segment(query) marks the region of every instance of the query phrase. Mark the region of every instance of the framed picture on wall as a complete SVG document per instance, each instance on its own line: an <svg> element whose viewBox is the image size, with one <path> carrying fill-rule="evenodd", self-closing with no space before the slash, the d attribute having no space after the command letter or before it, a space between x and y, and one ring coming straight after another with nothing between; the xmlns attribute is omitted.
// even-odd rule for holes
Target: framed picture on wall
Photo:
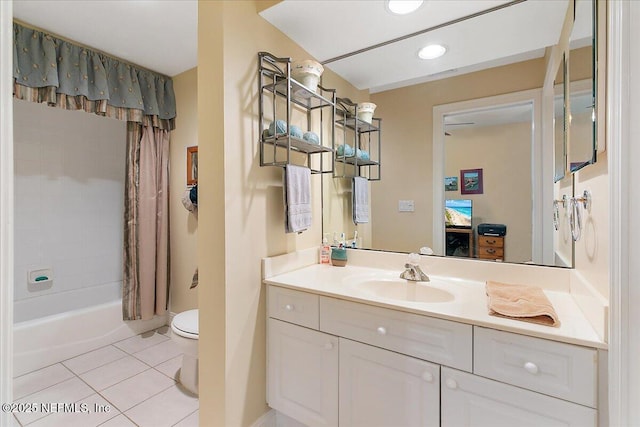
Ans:
<svg viewBox="0 0 640 427"><path fill-rule="evenodd" d="M483 194L483 169L469 169L467 170L461 170L460 173L461 190L461 194Z"/></svg>
<svg viewBox="0 0 640 427"><path fill-rule="evenodd" d="M445 191L457 191L458 189L458 177L456 176L452 176L450 177L445 177Z"/></svg>
<svg viewBox="0 0 640 427"><path fill-rule="evenodd" d="M187 168L186 166L187 174L187 185L196 185L198 180L198 146L187 147Z"/></svg>

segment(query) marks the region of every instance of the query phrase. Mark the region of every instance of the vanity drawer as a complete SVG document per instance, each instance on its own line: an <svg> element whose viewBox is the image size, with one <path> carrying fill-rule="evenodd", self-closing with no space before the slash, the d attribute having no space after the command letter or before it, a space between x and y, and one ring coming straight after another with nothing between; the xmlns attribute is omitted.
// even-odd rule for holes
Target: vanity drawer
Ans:
<svg viewBox="0 0 640 427"><path fill-rule="evenodd" d="M320 330L325 332L394 351L421 359L471 372L472 368L472 326L424 316L326 297L320 297Z"/></svg>
<svg viewBox="0 0 640 427"><path fill-rule="evenodd" d="M596 409L597 395L597 351L593 349L479 327L474 328L474 373L486 377L591 407Z"/></svg>
<svg viewBox="0 0 640 427"><path fill-rule="evenodd" d="M478 244L479 246L490 247L497 247L502 248L504 245L504 237L489 236L483 235L479 235L478 238Z"/></svg>
<svg viewBox="0 0 640 427"><path fill-rule="evenodd" d="M310 328L319 329L319 296L314 294L269 285L267 289L267 297L268 301L267 308L267 312L269 317L278 319Z"/></svg>

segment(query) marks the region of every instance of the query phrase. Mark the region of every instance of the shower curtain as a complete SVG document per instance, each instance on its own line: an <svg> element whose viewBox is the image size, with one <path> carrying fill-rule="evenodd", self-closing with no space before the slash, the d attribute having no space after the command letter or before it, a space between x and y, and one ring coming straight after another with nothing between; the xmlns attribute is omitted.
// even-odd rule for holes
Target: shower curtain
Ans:
<svg viewBox="0 0 640 427"><path fill-rule="evenodd" d="M125 228L124 249L125 267L123 281L123 316L124 320L149 319L155 314L164 314L167 308L169 276L169 201L168 197L169 167L169 131L129 122L127 132L127 174L125 186Z"/></svg>
<svg viewBox="0 0 640 427"><path fill-rule="evenodd" d="M125 209L123 293L123 320L147 319L166 312L168 289L168 181L169 133L175 126L175 95L171 78L52 35L14 22L13 76L15 98L70 110L78 110L127 121L127 178L125 186Z"/></svg>

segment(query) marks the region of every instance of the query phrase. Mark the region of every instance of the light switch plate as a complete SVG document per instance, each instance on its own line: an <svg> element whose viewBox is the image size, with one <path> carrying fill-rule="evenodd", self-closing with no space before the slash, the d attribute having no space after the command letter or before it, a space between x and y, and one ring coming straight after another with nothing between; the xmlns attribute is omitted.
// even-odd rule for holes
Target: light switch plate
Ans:
<svg viewBox="0 0 640 427"><path fill-rule="evenodd" d="M415 210L415 205L414 200L399 200L398 205L398 211L401 212L414 212Z"/></svg>

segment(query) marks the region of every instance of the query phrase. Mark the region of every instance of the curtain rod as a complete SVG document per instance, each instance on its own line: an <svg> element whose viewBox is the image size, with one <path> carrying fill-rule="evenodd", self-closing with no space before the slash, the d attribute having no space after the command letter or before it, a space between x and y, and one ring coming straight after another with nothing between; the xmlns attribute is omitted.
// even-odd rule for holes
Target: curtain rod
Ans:
<svg viewBox="0 0 640 427"><path fill-rule="evenodd" d="M163 73L161 73L139 65L127 60L121 58L112 54L76 41L41 28L15 18L14 17L13 22L26 28L41 32L68 43L70 43L82 48L110 57L123 63L142 70L163 76L169 79L173 79L171 77Z"/></svg>

